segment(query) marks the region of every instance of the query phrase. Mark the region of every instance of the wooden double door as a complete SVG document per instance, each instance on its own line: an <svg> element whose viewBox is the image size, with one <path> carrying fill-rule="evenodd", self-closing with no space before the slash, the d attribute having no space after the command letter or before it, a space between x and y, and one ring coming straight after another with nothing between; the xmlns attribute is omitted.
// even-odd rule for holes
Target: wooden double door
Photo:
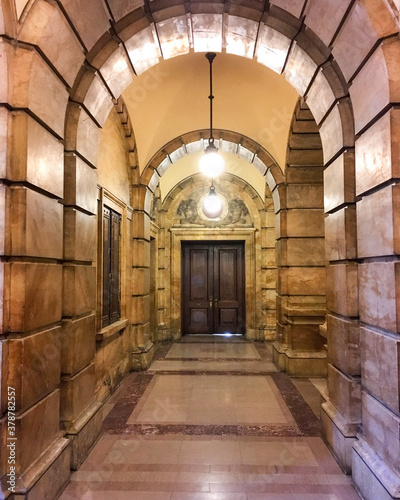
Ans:
<svg viewBox="0 0 400 500"><path fill-rule="evenodd" d="M244 242L182 242L182 324L183 334L209 334L222 333L245 334L245 291Z"/></svg>

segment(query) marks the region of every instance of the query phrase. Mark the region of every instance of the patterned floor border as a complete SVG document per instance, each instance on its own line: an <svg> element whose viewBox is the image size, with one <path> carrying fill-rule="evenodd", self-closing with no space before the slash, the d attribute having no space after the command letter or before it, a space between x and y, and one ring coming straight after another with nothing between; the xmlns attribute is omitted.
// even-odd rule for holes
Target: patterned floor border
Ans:
<svg viewBox="0 0 400 500"><path fill-rule="evenodd" d="M169 434L231 436L296 437L320 437L320 423L312 411L287 375L282 373L259 374L263 376L270 376L280 392L296 423L296 426L257 425L197 425L175 424L126 424L129 418L154 377L161 374L166 375L178 374L183 376L196 374L211 375L219 374L215 372L195 372L190 372L140 373L136 375L125 389L109 414L103 422L103 432L107 434L120 435L124 434L141 435L165 435ZM220 372L224 375L247 376L250 374Z"/></svg>

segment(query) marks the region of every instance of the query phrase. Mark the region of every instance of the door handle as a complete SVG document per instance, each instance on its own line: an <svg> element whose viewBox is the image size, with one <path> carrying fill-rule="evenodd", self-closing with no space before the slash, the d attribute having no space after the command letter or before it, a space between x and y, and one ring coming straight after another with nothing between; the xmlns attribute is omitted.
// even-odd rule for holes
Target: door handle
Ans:
<svg viewBox="0 0 400 500"><path fill-rule="evenodd" d="M209 297L209 307L211 308L213 305L213 298L211 297Z"/></svg>
<svg viewBox="0 0 400 500"><path fill-rule="evenodd" d="M218 299L216 298L214 299L215 305L214 303L215 307L218 307Z"/></svg>

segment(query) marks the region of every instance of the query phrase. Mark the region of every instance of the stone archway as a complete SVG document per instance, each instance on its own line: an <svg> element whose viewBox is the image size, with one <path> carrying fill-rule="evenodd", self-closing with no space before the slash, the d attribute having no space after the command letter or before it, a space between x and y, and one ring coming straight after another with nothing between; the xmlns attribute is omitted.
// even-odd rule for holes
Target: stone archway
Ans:
<svg viewBox="0 0 400 500"><path fill-rule="evenodd" d="M324 152L326 209L333 241L337 242L337 250L330 256L328 305L331 312L328 322L328 345L330 364L330 404L326 405L326 433L334 450L343 463L349 465L349 451L353 443L362 402L364 435L354 447L356 481L363 493L378 491L377 495L398 496L398 468L395 445L399 430L398 404L399 384L397 373L386 373L387 357L391 359L390 365L398 367L398 294L398 237L392 223L398 218L397 188L398 162L396 153L399 89L396 55L398 50L398 12L392 2L342 2L303 2L289 3L283 0L273 0L265 7L227 5L229 22L238 18L243 25L247 19L261 21L267 54L286 44L289 57L284 68L288 79L304 95L320 127ZM32 342L40 352L42 343L55 346L54 366L60 363L60 347L54 340L60 333L52 328L64 317L76 313L75 304L60 294L63 271L68 275L67 282L85 287L92 280L90 266L82 273L72 265L62 266L63 217L57 202L63 198L63 157L64 118L69 96L74 101L69 106L66 140L66 184L75 195L83 185L77 179L89 178L96 163L99 129L112 106L112 101L130 81L133 71L121 40L126 44L133 36L139 47L147 35L151 17L158 24L187 13L183 5L175 6L172 13L162 5L147 16L142 8L130 12L130 4L113 2L107 12L103 3L93 0L77 8L75 2L50 3L39 1L33 4L18 32L19 45L9 42L17 30L17 25L5 27L0 48L2 74L9 76L14 86L1 89L1 121L3 134L21 138L19 143L8 143L2 153L4 186L2 198L15 207L23 195L23 216L36 210L39 218L54 215L50 233L40 224L38 228L28 220L19 244L10 241L11 224L6 224L4 251L4 286L11 301L5 301L3 320L5 334L23 333L22 339L7 338L7 349L17 349ZM58 437L58 378L48 376L53 365L48 362L33 370L39 381L36 392L22 395L18 408L24 414L30 409L47 414L35 431L39 437L34 452L21 458L21 472L50 445L66 469L67 463L66 442ZM350 260L354 243L348 216L355 205L357 214L359 270ZM377 438L376 428L388 428L396 438L388 445ZM197 12L198 16L222 15L224 5L216 3L211 12ZM145 219L139 211L134 217L135 227L145 229ZM30 488L47 468L41 462L38 475L28 484ZM24 290L24 302L13 300L21 286ZM22 374L16 373L9 382L22 384ZM29 316L25 311L25 303L36 303ZM378 383L383 372L389 387ZM20 222L16 220L11 230L20 231ZM72 401L79 397L70 384ZM92 67L81 69L84 58ZM38 289L34 284L39 274L41 279ZM44 248L44 241L52 241L50 247ZM371 345L381 345L382 349L371 349ZM360 349L359 319L362 327ZM15 153L26 150L23 158ZM45 87L47 102L42 101ZM362 391L358 382L362 373ZM20 159L16 166L11 157ZM28 420L21 417L21 427ZM357 139L354 151L354 129ZM87 421L83 415L82 430ZM114 21L110 30L109 16ZM89 335L94 340L94 328Z"/></svg>

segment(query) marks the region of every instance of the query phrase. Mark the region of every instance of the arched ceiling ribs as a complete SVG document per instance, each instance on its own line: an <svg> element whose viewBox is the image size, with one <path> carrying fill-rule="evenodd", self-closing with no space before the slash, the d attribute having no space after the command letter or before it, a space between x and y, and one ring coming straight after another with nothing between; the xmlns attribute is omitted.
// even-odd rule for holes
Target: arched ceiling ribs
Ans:
<svg viewBox="0 0 400 500"><path fill-rule="evenodd" d="M216 129L214 133L216 144L220 151L237 155L250 164L264 176L266 184L272 192L280 185L284 184L284 177L282 171L279 166L269 153L257 143L251 139L235 132ZM141 184L147 185L153 193L164 173L175 163L185 156L204 151L205 147L205 139L209 131L205 129L187 133L169 142L156 153L145 168L142 174L141 180Z"/></svg>

